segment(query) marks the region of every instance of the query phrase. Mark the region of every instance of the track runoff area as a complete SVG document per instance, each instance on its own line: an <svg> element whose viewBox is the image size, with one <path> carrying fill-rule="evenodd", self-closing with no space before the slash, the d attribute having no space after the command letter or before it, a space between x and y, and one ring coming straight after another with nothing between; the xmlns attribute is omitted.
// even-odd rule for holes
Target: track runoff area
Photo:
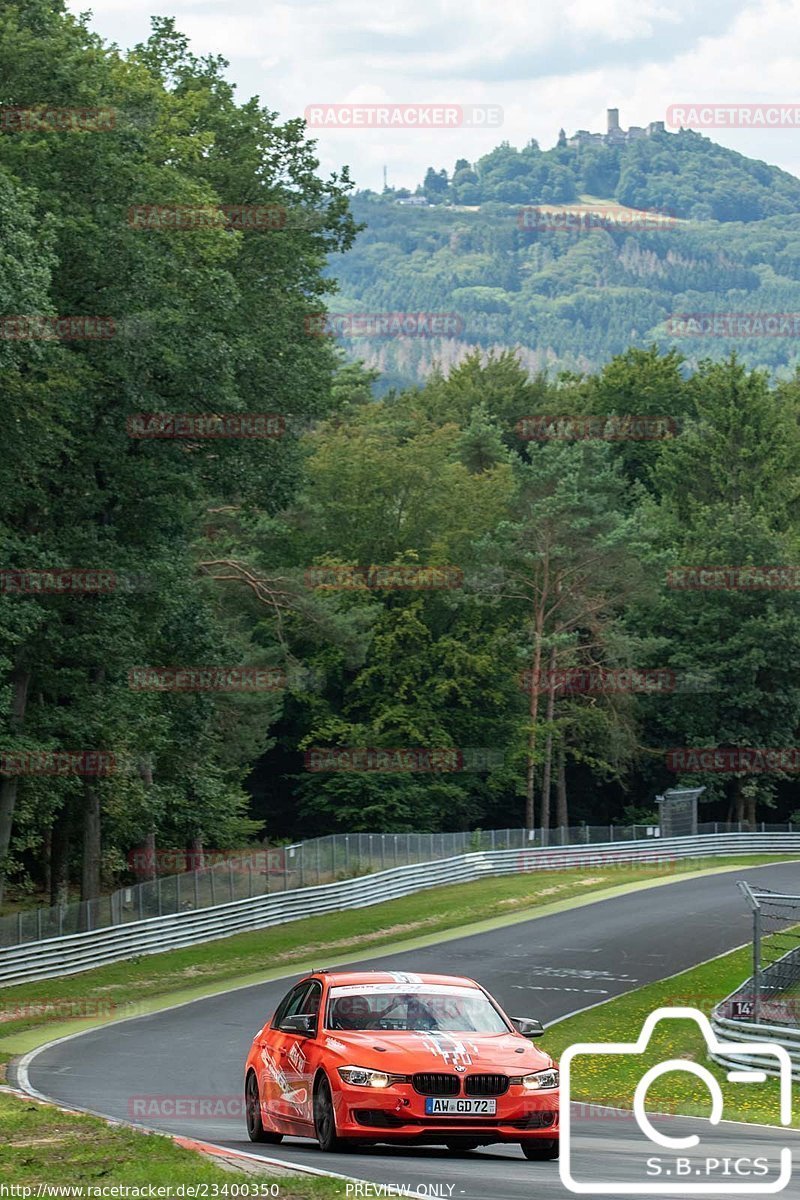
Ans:
<svg viewBox="0 0 800 1200"><path fill-rule="evenodd" d="M652 1118L660 1143L647 1136L629 1112L581 1103L572 1107L570 1159L543 1163L526 1161L517 1145L493 1145L456 1156L444 1147L383 1145L326 1155L312 1141L289 1138L272 1147L248 1141L241 1106L231 1103L229 1114L209 1116L203 1099L242 1097L243 1065L253 1037L300 974L295 974L90 1031L49 1045L25 1057L17 1068L16 1081L25 1089L64 1104L206 1142L302 1170L330 1172L342 1178L342 1195L359 1196L411 1194L481 1200L563 1197L568 1194L756 1195L780 1185L787 1150L798 1162L800 1136L781 1127L777 1110L773 1127L709 1121L668 1114ZM537 1018L547 1025L652 982L662 980L749 942L752 919L735 884L743 874L755 886L786 893L800 893L800 863L787 862L768 866L740 868L675 881L420 949L377 954L347 968L464 975L478 979L509 1013ZM790 1181L779 1194L800 1198L800 1184ZM703 1093L698 1113L712 1112L712 1098ZM642 1030L624 1030L624 1042L633 1043ZM742 1079L741 1087L760 1086L755 1080Z"/></svg>

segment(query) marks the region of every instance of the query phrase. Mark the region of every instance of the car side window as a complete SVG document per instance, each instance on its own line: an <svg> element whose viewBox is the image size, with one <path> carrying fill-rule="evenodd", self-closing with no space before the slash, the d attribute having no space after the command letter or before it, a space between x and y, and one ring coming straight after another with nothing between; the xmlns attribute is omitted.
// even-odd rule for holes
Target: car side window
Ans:
<svg viewBox="0 0 800 1200"><path fill-rule="evenodd" d="M309 1015L318 1017L321 1005L322 991L322 985L317 981L312 981L307 991L302 998L301 1006L295 1010L298 1014Z"/></svg>
<svg viewBox="0 0 800 1200"><path fill-rule="evenodd" d="M303 982L290 990L280 1003L274 1014L271 1022L271 1026L277 1029L280 1025L285 1017L292 1015L302 1010L297 1006L310 988L307 982Z"/></svg>

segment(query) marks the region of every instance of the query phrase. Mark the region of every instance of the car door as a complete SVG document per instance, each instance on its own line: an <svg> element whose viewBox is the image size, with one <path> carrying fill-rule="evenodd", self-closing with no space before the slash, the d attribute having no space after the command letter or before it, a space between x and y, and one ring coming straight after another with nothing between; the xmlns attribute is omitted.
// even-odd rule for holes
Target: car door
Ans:
<svg viewBox="0 0 800 1200"><path fill-rule="evenodd" d="M264 1048L265 1056L263 1061L266 1077L263 1095L271 1112L281 1120L306 1122L311 1119L310 1084L308 1077L308 1058L304 1045L311 1039L299 1033L282 1029L281 1024L290 1017L317 1014L322 990L319 982L306 980L291 991L277 1010Z"/></svg>
<svg viewBox="0 0 800 1200"><path fill-rule="evenodd" d="M308 1036L298 1033L283 1033L284 1042L281 1051L281 1063L287 1086L281 1101L283 1117L313 1124L313 1106L312 1102L313 1080L318 1060L318 1036L321 1023L320 1016L321 1012L322 986L318 980L311 980L293 1012L287 1012L285 1016L306 1016L315 1020L316 1032Z"/></svg>
<svg viewBox="0 0 800 1200"><path fill-rule="evenodd" d="M278 1006L268 1028L263 1030L259 1040L260 1077L259 1081L262 1100L271 1113L276 1116L285 1116L288 1111L285 1098L289 1085L284 1065L288 1054L288 1036L279 1030L282 1020L296 1011L308 989L308 981L304 981L290 990Z"/></svg>

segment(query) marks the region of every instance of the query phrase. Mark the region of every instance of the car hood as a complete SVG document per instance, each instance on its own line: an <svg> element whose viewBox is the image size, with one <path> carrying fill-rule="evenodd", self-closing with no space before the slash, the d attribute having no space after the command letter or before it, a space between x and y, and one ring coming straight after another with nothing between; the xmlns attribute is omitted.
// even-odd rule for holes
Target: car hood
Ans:
<svg viewBox="0 0 800 1200"><path fill-rule="evenodd" d="M553 1065L551 1057L520 1036L502 1033L484 1034L464 1034L437 1032L395 1032L366 1031L329 1031L322 1035L323 1044L342 1064L347 1063L395 1073L410 1074L417 1072L451 1072L460 1068L470 1072L498 1072L515 1075L543 1069Z"/></svg>

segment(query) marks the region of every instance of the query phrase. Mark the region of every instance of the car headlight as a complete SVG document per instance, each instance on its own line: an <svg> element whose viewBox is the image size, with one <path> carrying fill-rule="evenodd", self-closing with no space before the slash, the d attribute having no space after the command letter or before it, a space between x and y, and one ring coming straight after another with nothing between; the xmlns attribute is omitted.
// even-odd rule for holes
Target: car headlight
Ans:
<svg viewBox="0 0 800 1200"><path fill-rule="evenodd" d="M338 1067L338 1073L344 1082L352 1085L379 1088L389 1087L390 1077L387 1073L367 1068L355 1066Z"/></svg>
<svg viewBox="0 0 800 1200"><path fill-rule="evenodd" d="M534 1072L523 1076L522 1081L523 1086L528 1090L536 1090L557 1088L559 1085L559 1071L555 1068L550 1068L545 1070Z"/></svg>

